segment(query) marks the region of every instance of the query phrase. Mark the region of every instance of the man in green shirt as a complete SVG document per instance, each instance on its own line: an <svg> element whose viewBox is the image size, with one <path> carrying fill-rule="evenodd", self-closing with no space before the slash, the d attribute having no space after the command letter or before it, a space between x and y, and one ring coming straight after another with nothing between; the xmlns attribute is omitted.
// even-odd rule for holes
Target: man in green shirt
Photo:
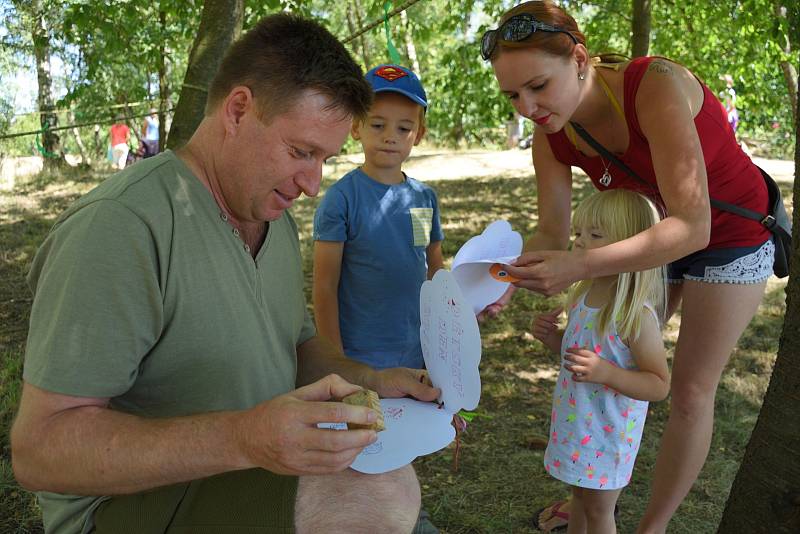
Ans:
<svg viewBox="0 0 800 534"><path fill-rule="evenodd" d="M316 333L305 306L297 230L287 210L301 194L318 194L324 160L338 153L350 130L352 118L365 115L373 92L343 46L319 24L286 14L267 17L230 48L210 88L204 119L187 145L138 163L101 184L62 214L34 259L28 279L34 294L25 364L22 400L11 435L14 471L21 484L38 493L47 532L208 532L308 532L411 531L419 509L419 485L410 466L384 475L366 476L347 469L358 453L377 438L372 430L335 431L318 429L317 422L371 422L376 415L366 408L335 402L363 385L386 397L410 396L433 401L439 392L425 384L420 370L394 369L376 372L345 357Z"/></svg>

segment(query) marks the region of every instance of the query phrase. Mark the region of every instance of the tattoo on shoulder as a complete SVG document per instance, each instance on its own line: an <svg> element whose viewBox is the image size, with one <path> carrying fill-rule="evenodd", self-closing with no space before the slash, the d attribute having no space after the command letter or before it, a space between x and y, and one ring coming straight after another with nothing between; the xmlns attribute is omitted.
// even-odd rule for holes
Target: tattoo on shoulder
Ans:
<svg viewBox="0 0 800 534"><path fill-rule="evenodd" d="M648 71L652 71L660 74L672 76L674 73L672 66L665 62L660 60L653 60L648 67Z"/></svg>

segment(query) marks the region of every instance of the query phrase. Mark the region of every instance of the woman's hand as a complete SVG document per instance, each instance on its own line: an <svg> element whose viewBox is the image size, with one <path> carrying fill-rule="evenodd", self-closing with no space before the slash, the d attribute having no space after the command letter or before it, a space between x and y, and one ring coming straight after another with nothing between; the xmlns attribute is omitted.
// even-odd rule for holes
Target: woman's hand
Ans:
<svg viewBox="0 0 800 534"><path fill-rule="evenodd" d="M566 251L543 250L524 253L514 263L507 266L506 270L511 276L521 279L513 285L549 296L557 294L576 282L590 277L586 267L585 252L581 250Z"/></svg>

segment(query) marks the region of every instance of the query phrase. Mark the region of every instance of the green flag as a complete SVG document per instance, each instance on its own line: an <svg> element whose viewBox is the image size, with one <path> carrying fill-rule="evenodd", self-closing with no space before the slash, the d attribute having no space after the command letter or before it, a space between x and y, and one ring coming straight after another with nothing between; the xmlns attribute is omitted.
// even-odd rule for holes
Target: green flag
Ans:
<svg viewBox="0 0 800 534"><path fill-rule="evenodd" d="M384 2L384 11L385 15L384 20L384 27L386 35L389 57L392 63L399 65L401 61L399 54L392 41L389 25L389 12L392 6L392 1L391 0Z"/></svg>

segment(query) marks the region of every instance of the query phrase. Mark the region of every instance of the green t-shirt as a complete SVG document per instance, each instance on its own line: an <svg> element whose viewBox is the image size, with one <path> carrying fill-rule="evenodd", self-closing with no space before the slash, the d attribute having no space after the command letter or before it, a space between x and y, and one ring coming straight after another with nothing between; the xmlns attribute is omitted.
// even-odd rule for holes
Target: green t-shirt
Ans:
<svg viewBox="0 0 800 534"><path fill-rule="evenodd" d="M266 239L255 260L221 212L210 193L175 154L168 151L119 172L75 203L59 218L34 259L28 280L34 294L23 379L45 390L68 395L111 398L111 408L145 417L171 417L212 411L244 409L294 389L296 377L296 348L316 333L305 306L302 269L296 225L287 212L270 224ZM90 514L104 497L79 497L41 493L39 497L47 532L72 533L91 528Z"/></svg>

